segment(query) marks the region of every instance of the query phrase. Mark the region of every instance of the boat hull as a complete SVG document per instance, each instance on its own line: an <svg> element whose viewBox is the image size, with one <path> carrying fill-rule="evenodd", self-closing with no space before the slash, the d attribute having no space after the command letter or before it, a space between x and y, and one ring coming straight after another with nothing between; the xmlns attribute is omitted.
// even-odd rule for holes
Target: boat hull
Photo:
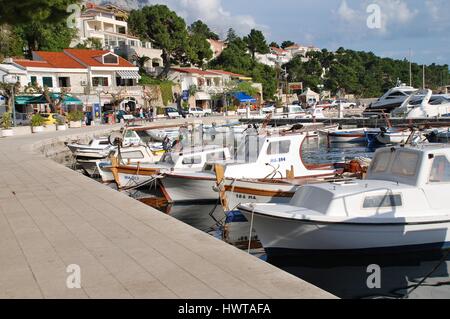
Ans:
<svg viewBox="0 0 450 319"><path fill-rule="evenodd" d="M366 141L366 137L365 133L359 133L343 134L329 133L328 135L328 139L329 143L365 143Z"/></svg>
<svg viewBox="0 0 450 319"><path fill-rule="evenodd" d="M229 180L225 186L225 192L228 203L229 210L235 210L241 203L274 203L285 204L289 203L299 186L281 183L269 183L250 181L233 181Z"/></svg>
<svg viewBox="0 0 450 319"><path fill-rule="evenodd" d="M219 194L214 189L216 182L214 178L208 179L193 178L186 176L180 176L167 174L161 181L163 191L169 202L179 203L182 202L198 202L217 201L219 198Z"/></svg>
<svg viewBox="0 0 450 319"><path fill-rule="evenodd" d="M343 252L363 250L376 250L405 249L409 247L430 246L443 246L450 241L448 230L450 226L450 221L438 222L427 224L363 224L325 223L272 217L255 213L253 217L254 228L267 253L273 255L305 252L338 251ZM252 213L246 210L240 210L248 220L252 220Z"/></svg>

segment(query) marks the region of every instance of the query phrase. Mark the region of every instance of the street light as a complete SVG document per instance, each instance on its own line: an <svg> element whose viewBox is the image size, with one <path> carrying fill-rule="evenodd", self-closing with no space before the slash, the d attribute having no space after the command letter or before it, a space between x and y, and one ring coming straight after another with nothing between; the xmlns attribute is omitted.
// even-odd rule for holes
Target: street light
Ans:
<svg viewBox="0 0 450 319"><path fill-rule="evenodd" d="M99 109L100 125L103 123L101 123L102 115L101 98L101 93L103 92L103 88L102 86L98 86L96 89L96 91L98 95L99 104L98 104ZM92 121L94 124L96 119L95 112L95 106L93 106L92 111Z"/></svg>
<svg viewBox="0 0 450 319"><path fill-rule="evenodd" d="M11 75L4 77L5 84L6 83L11 84L11 90L12 94L11 98L13 114L13 126L16 127L16 119L15 100L15 85L16 85L18 81L17 78Z"/></svg>

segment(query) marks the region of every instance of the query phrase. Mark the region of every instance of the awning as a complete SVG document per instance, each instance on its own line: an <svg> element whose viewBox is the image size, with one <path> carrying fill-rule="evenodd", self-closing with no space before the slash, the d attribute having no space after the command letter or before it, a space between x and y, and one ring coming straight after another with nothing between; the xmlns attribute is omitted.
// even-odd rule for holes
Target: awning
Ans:
<svg viewBox="0 0 450 319"><path fill-rule="evenodd" d="M257 101L256 99L242 92L238 92L233 95L240 103L256 103Z"/></svg>
<svg viewBox="0 0 450 319"><path fill-rule="evenodd" d="M81 100L73 96L69 95L65 95L63 99L63 104L66 105L82 105L83 103ZM53 93L52 96L53 99L58 99L60 95Z"/></svg>
<svg viewBox="0 0 450 319"><path fill-rule="evenodd" d="M138 72L136 71L117 71L116 74L122 79L134 79L139 80L141 78Z"/></svg>
<svg viewBox="0 0 450 319"><path fill-rule="evenodd" d="M16 105L21 105L40 104L46 104L48 103L44 96L43 95L39 96L32 96L26 95L22 95L20 96L15 96L14 101Z"/></svg>
<svg viewBox="0 0 450 319"><path fill-rule="evenodd" d="M203 92L198 92L196 93L195 94L195 99L200 101L204 101L207 100L205 101L211 100L211 95L207 93Z"/></svg>

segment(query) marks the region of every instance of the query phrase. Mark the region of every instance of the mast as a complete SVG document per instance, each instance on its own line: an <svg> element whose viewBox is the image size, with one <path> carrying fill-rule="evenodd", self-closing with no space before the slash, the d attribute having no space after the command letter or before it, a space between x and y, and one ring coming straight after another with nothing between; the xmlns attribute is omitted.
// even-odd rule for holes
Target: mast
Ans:
<svg viewBox="0 0 450 319"><path fill-rule="evenodd" d="M423 89L425 89L425 65L423 65Z"/></svg>
<svg viewBox="0 0 450 319"><path fill-rule="evenodd" d="M409 75L410 83L410 87L412 87L412 60L411 62L412 56L412 52L410 48L409 53Z"/></svg>

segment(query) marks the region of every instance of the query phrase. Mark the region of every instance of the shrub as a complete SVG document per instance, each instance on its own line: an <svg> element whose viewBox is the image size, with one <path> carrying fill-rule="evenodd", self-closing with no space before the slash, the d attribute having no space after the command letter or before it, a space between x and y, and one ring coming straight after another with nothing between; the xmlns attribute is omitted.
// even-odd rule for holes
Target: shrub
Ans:
<svg viewBox="0 0 450 319"><path fill-rule="evenodd" d="M57 116L59 117L56 117L56 124L60 126L61 126L65 124L65 118L61 116Z"/></svg>
<svg viewBox="0 0 450 319"><path fill-rule="evenodd" d="M31 126L35 127L42 126L44 125L45 121L45 119L39 114L35 114L31 119Z"/></svg>
<svg viewBox="0 0 450 319"><path fill-rule="evenodd" d="M81 121L84 119L84 116L83 112L79 111L70 111L67 116L67 120L72 122Z"/></svg>
<svg viewBox="0 0 450 319"><path fill-rule="evenodd" d="M172 83L168 82L160 84L160 86L161 92L164 106L168 106L173 100Z"/></svg>
<svg viewBox="0 0 450 319"><path fill-rule="evenodd" d="M3 114L1 120L2 127L5 129L7 129L11 128L12 124L12 120L11 113L7 112Z"/></svg>

